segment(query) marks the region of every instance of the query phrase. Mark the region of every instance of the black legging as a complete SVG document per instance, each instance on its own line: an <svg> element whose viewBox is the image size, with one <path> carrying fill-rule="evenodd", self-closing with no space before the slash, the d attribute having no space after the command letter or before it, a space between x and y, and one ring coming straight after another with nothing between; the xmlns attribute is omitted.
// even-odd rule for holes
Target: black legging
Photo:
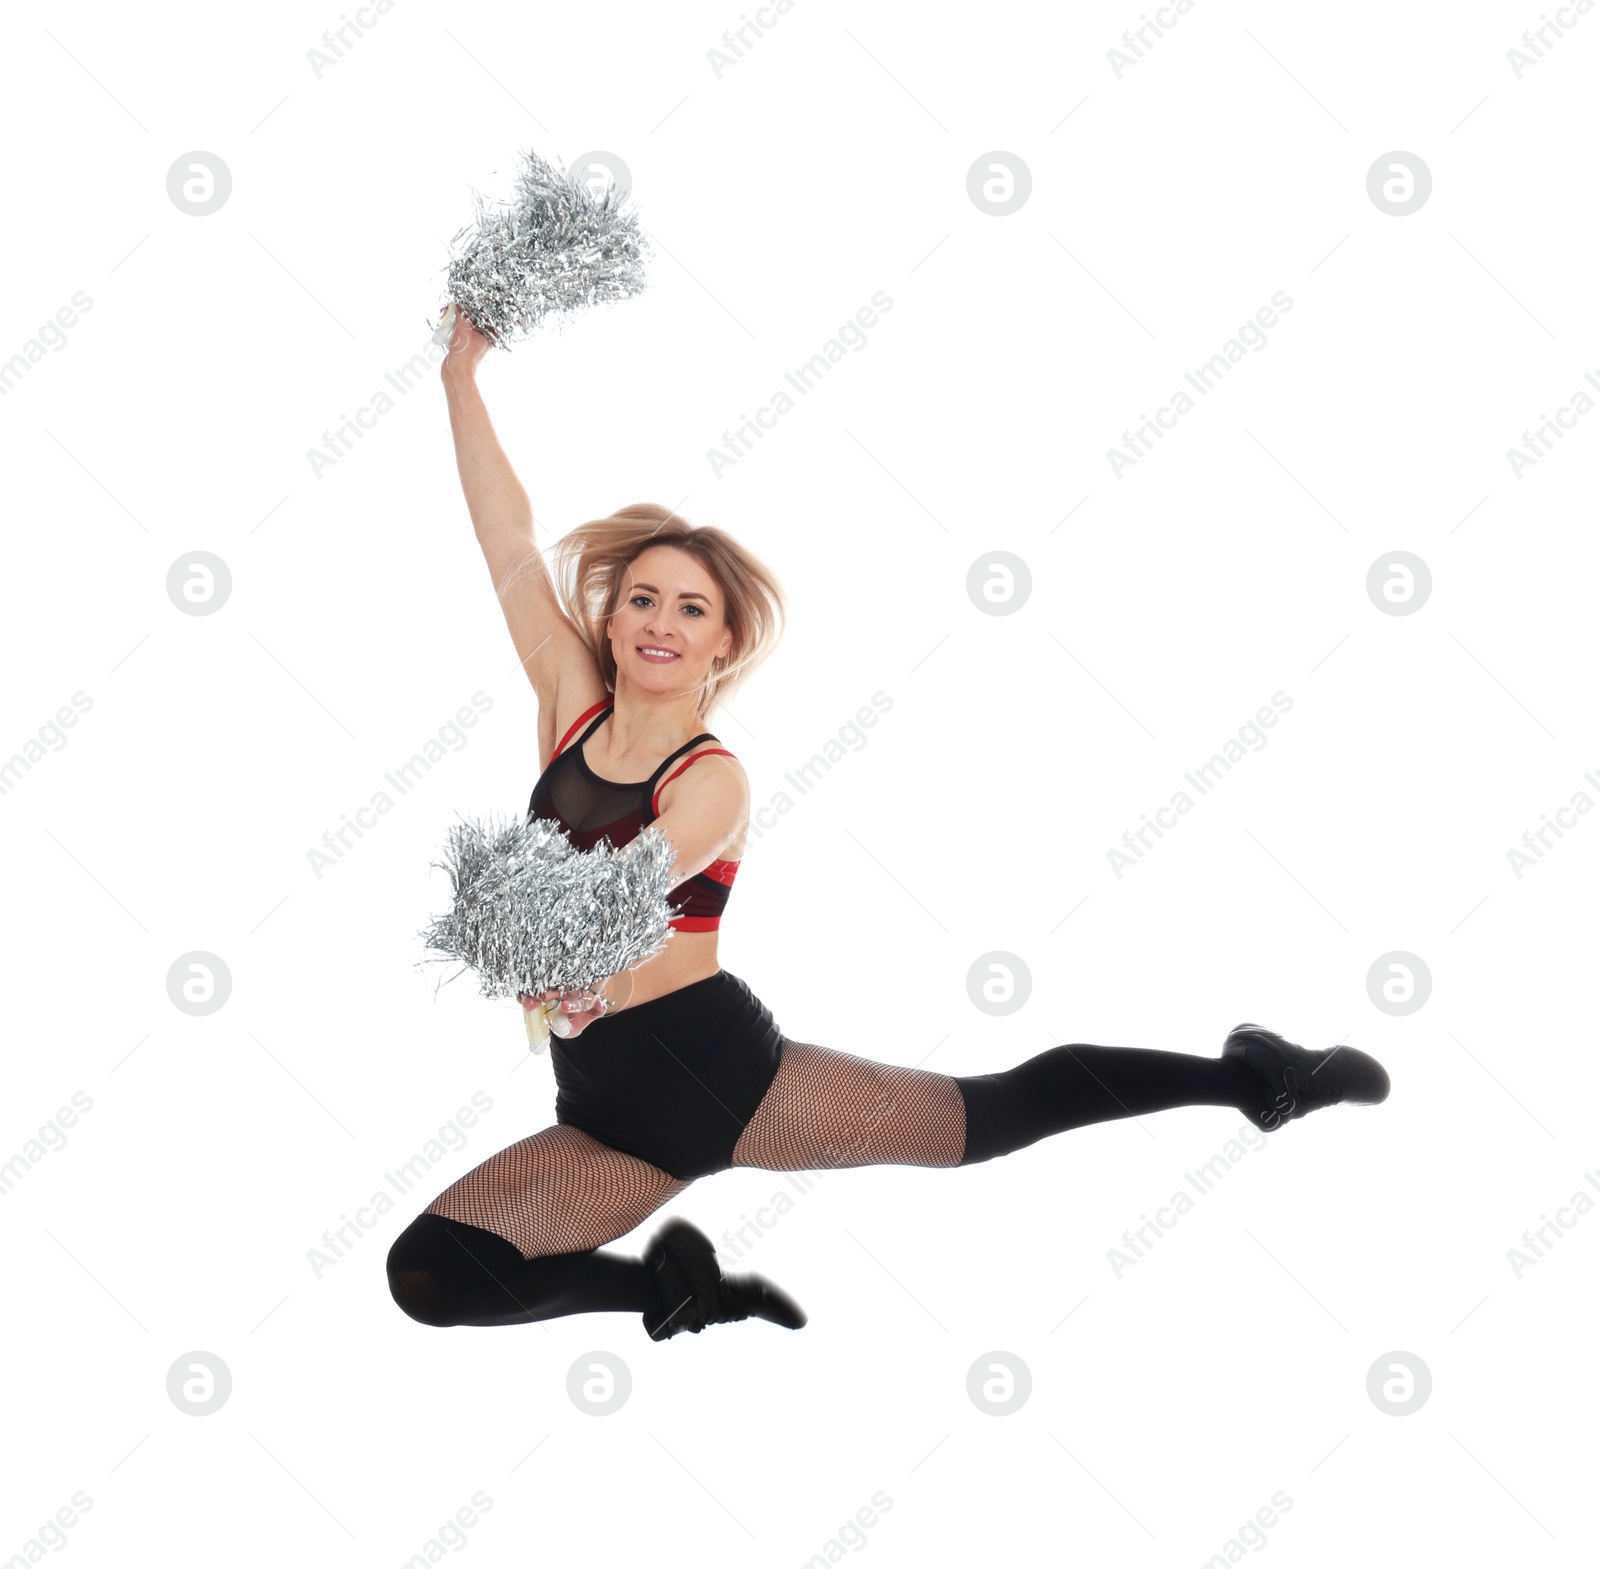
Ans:
<svg viewBox="0 0 1600 1569"><path fill-rule="evenodd" d="M406 1313L424 1324L488 1326L529 1322L577 1313L611 1311L645 1312L658 1302L651 1273L641 1259L598 1249L525 1259L514 1244L490 1230L432 1213L422 1213L396 1240L386 1262L392 1295Z"/></svg>
<svg viewBox="0 0 1600 1569"><path fill-rule="evenodd" d="M965 1146L959 1165L970 1165L1026 1147L1049 1135L1091 1124L1191 1105L1232 1107L1253 1120L1269 1106L1265 1085L1238 1061L1150 1049L1073 1044L1053 1047L1005 1071L956 1078L966 1115ZM426 1324L486 1326L530 1322L577 1313L615 1311L644 1312L659 1307L652 1274L641 1258L598 1249L525 1258L513 1243L491 1230L437 1214L423 1213L397 1238L387 1258L388 1277L394 1299L410 1316Z"/></svg>

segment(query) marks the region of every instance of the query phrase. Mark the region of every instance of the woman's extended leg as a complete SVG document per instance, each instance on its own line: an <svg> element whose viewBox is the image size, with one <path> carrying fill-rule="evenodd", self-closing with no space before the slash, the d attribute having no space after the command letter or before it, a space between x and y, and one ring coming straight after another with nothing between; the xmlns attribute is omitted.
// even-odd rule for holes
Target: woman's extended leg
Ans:
<svg viewBox="0 0 1600 1569"><path fill-rule="evenodd" d="M625 1234L689 1185L645 1161L613 1149L575 1127L557 1123L496 1153L440 1194L395 1241L386 1263L392 1295L408 1315L429 1325L505 1325L585 1312L654 1310L659 1297L649 1267L639 1258L598 1250L601 1244Z"/></svg>
<svg viewBox="0 0 1600 1569"><path fill-rule="evenodd" d="M1189 1105L1224 1105L1255 1119L1270 1105L1264 1080L1235 1058L1205 1057L1160 1050L1076 1044L1055 1046L1004 1072L959 1077L874 1062L844 1052L785 1039L778 1073L734 1150L733 1164L776 1170L806 1170L879 1164L943 1167L972 1164L1031 1145L1048 1135L1089 1124Z"/></svg>

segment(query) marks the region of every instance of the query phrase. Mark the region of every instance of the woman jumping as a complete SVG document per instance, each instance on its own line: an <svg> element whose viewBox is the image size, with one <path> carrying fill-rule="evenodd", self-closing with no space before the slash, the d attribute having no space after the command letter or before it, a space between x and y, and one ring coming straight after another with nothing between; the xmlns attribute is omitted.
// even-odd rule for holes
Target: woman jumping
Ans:
<svg viewBox="0 0 1600 1569"><path fill-rule="evenodd" d="M638 1311L652 1341L752 1317L799 1329L807 1317L782 1289L758 1275L723 1275L710 1239L682 1218L663 1224L641 1258L603 1250L701 1177L740 1166L786 1172L884 1164L950 1168L985 1161L1071 1128L1195 1104L1232 1108L1269 1130L1335 1102L1377 1104L1389 1095L1389 1077L1377 1060L1348 1046L1309 1051L1253 1024L1235 1028L1216 1059L1161 1050L1078 1044L1055 1046L1003 1072L954 1077L875 1061L787 1038L751 988L717 962L718 926L746 845L750 795L744 768L702 723L777 645L785 599L771 572L722 529L694 526L666 508L641 503L574 529L558 543L559 589L537 548L529 501L498 442L474 376L489 342L460 312L442 372L467 504L518 654L538 697L541 771L528 816L558 822L581 851L605 837L619 849L652 823L676 846L673 937L661 954L586 991L561 994L568 1037L551 1036L557 1122L495 1154L443 1191L396 1240L386 1260L391 1293L408 1316L428 1325L506 1325L587 1312Z"/></svg>

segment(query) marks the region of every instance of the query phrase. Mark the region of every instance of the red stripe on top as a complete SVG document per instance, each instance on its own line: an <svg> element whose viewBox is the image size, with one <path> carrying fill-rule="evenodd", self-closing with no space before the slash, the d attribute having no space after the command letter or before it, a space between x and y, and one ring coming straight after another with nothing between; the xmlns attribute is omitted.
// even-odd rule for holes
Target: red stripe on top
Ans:
<svg viewBox="0 0 1600 1569"><path fill-rule="evenodd" d="M561 754L577 730L590 718L615 701L609 696L590 707L577 717L551 755L551 761Z"/></svg>
<svg viewBox="0 0 1600 1569"><path fill-rule="evenodd" d="M657 811L657 801L664 787L701 757L719 754L733 756L732 752L723 748L708 748L703 751L697 752L686 759L658 786L651 799L651 810L654 815Z"/></svg>

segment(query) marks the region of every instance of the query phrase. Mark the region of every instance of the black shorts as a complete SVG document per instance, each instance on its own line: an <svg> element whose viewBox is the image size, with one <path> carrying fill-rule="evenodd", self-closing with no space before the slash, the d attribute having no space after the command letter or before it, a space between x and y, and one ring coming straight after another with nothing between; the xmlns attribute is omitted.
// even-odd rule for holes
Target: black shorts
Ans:
<svg viewBox="0 0 1600 1569"><path fill-rule="evenodd" d="M777 1073L784 1038L772 1014L742 979L721 968L714 975L597 1020L572 1039L549 1038L557 1088L556 1121L578 1127L606 1145L649 1162L676 1178L687 1180L730 1169L734 1148Z"/></svg>

